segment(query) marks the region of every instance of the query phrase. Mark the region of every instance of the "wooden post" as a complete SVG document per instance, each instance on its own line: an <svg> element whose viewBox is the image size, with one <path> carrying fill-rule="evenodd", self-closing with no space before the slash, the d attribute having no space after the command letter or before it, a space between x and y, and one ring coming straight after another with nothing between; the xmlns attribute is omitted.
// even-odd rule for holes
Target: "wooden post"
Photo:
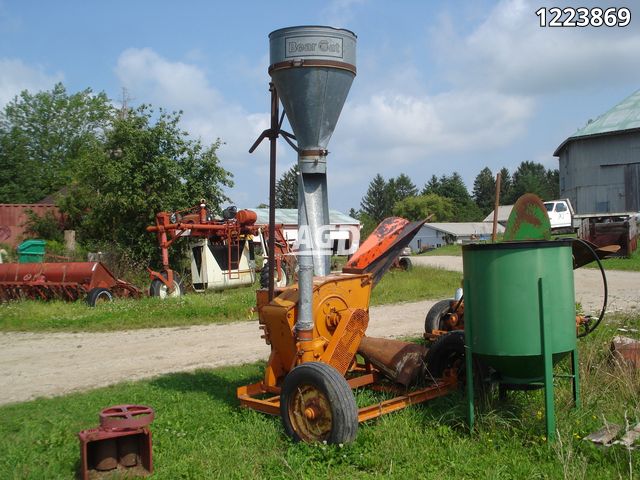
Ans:
<svg viewBox="0 0 640 480"><path fill-rule="evenodd" d="M500 197L501 179L501 174L499 171L496 176L495 198L494 209L493 223L492 238L492 242L496 242L498 213Z"/></svg>

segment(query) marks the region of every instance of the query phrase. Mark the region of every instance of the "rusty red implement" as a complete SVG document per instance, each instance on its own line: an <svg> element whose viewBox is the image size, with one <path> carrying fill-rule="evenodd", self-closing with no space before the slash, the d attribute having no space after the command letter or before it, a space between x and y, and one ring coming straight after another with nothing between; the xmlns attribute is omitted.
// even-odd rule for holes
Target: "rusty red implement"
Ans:
<svg viewBox="0 0 640 480"><path fill-rule="evenodd" d="M142 294L136 287L125 281L118 279L100 262L64 262L62 263L18 263L0 264L0 301L4 301L25 298L45 300L60 299L74 301L86 296L89 304L93 306L100 301L111 300L113 296L138 297Z"/></svg>

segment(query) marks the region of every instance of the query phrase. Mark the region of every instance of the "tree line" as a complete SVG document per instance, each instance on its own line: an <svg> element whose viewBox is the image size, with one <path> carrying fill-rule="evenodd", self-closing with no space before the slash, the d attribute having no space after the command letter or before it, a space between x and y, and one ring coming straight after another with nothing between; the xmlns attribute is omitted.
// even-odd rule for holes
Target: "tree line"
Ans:
<svg viewBox="0 0 640 480"><path fill-rule="evenodd" d="M358 209L351 208L348 214L361 220L363 224L372 223L376 224L386 217L397 215L413 220L419 220L433 214L431 221L446 222L458 222L481 221L494 209L495 197L496 177L489 167L484 167L475 178L471 194L458 172L438 177L433 174L420 191L409 176L403 173L386 181L380 174L376 174L370 182ZM500 204L513 204L523 193L534 193L546 201L559 197L559 173L557 169L547 169L541 164L530 161L522 161L512 175L505 166L501 171ZM297 208L298 186L298 168L296 164L280 176L276 183L276 208Z"/></svg>
<svg viewBox="0 0 640 480"><path fill-rule="evenodd" d="M493 210L495 201L496 177L489 167L484 167L475 178L471 194L458 172L438 177L433 174L420 191L408 175L404 173L386 180L380 174L376 174L370 182L358 209L351 208L349 212L351 216L360 220L363 225L363 236L368 235L378 223L387 217L397 215L414 221L426 218L431 215L431 222L460 222L481 221ZM534 193L546 201L559 197L559 171L555 169L547 169L541 164L531 161L522 161L512 175L506 167L501 168L500 201L501 205L512 204L524 193ZM276 208L297 208L298 186L298 166L294 165L280 176L276 183Z"/></svg>
<svg viewBox="0 0 640 480"><path fill-rule="evenodd" d="M433 174L420 191L407 174L403 173L386 181L380 174L376 174L369 184L358 210L352 208L349 213L362 222L365 234L369 232L383 219L389 216L396 215L415 221L431 216L430 222L460 222L481 221L493 210L495 201L496 178L490 168L484 167L475 178L471 194L458 172L438 177ZM559 197L559 170L546 169L542 164L530 161L523 161L512 174L504 166L501 171L500 204L513 204L523 193L533 193L545 200Z"/></svg>
<svg viewBox="0 0 640 480"><path fill-rule="evenodd" d="M134 260L143 263L153 263L158 259L156 239L144 229L154 223L156 212L186 209L204 198L215 211L227 200L222 187L233 185L232 174L222 167L217 156L220 140L208 145L191 137L179 127L181 112L170 112L147 105L117 108L104 92L94 93L90 88L70 95L62 83L57 83L52 90L33 93L24 90L0 111L0 203L34 203L52 194L64 216L63 228L76 230L78 240L89 248L99 249L102 244L118 249Z"/></svg>

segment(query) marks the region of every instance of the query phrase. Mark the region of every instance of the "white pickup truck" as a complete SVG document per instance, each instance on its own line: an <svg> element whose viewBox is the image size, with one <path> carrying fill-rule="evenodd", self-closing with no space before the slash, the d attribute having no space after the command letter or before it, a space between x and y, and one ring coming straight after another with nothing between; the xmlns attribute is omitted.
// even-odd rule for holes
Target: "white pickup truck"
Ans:
<svg viewBox="0 0 640 480"><path fill-rule="evenodd" d="M552 231L565 230L573 232L574 230L573 220L574 212L573 208L569 199L552 200L544 202L550 221Z"/></svg>

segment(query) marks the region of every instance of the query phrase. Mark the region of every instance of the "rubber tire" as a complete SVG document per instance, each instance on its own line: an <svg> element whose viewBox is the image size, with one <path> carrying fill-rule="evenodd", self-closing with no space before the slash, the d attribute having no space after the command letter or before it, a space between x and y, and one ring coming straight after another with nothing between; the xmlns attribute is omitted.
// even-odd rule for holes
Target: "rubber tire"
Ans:
<svg viewBox="0 0 640 480"><path fill-rule="evenodd" d="M175 289L172 294L168 295L166 286L163 282L158 279L152 280L149 290L150 296L154 297L158 297L163 299L168 297L172 298L182 296L183 294L183 286L181 278L178 273L174 272L173 274L174 280L174 285ZM166 272L162 272L162 275L166 280L167 276Z"/></svg>
<svg viewBox="0 0 640 480"><path fill-rule="evenodd" d="M307 362L296 367L286 376L282 385L280 400L280 409L282 422L286 433L295 441L316 441L334 444L342 444L352 442L356 438L358 427L358 411L354 395L345 378L332 367L327 364L318 362ZM324 438L304 439L300 437L293 427L289 414L294 395L300 387L309 385L315 387L327 397L330 407L333 420L329 434Z"/></svg>
<svg viewBox="0 0 640 480"><path fill-rule="evenodd" d="M91 307L96 307L96 304L101 301L106 301L110 302L113 301L113 293L109 289L98 287L99 288L94 288L89 291L86 298L86 303Z"/></svg>
<svg viewBox="0 0 640 480"><path fill-rule="evenodd" d="M269 267L268 262L265 262L260 272L260 286L264 289L268 288L269 276ZM285 287L288 283L288 276L286 270L281 267L281 281L277 283L277 275L274 279L274 283L275 287ZM275 268L273 273L276 274Z"/></svg>
<svg viewBox="0 0 640 480"><path fill-rule="evenodd" d="M455 300L451 299L447 299L445 300L441 300L434 304L428 312L425 319L425 333L429 334L436 330L442 330L440 323L442 318L445 314L450 312L451 308L451 303Z"/></svg>
<svg viewBox="0 0 640 480"><path fill-rule="evenodd" d="M404 271L410 271L413 267L411 259L407 257L400 257L398 261L399 268Z"/></svg>
<svg viewBox="0 0 640 480"><path fill-rule="evenodd" d="M429 380L442 377L445 369L456 366L459 381L461 385L466 385L465 339L463 330L456 330L443 335L436 340L428 351L425 357L426 373L426 379ZM474 356L473 360L474 386L475 394L485 399L491 394L492 388L491 382L485 380L490 377L491 370L481 360Z"/></svg>
<svg viewBox="0 0 640 480"><path fill-rule="evenodd" d="M453 331L438 337L429 349L425 357L425 361L427 372L427 376L438 378L442 377L444 370L453 366L459 361L458 367L459 373L463 372L465 366L464 361L465 352L464 335L464 331Z"/></svg>

